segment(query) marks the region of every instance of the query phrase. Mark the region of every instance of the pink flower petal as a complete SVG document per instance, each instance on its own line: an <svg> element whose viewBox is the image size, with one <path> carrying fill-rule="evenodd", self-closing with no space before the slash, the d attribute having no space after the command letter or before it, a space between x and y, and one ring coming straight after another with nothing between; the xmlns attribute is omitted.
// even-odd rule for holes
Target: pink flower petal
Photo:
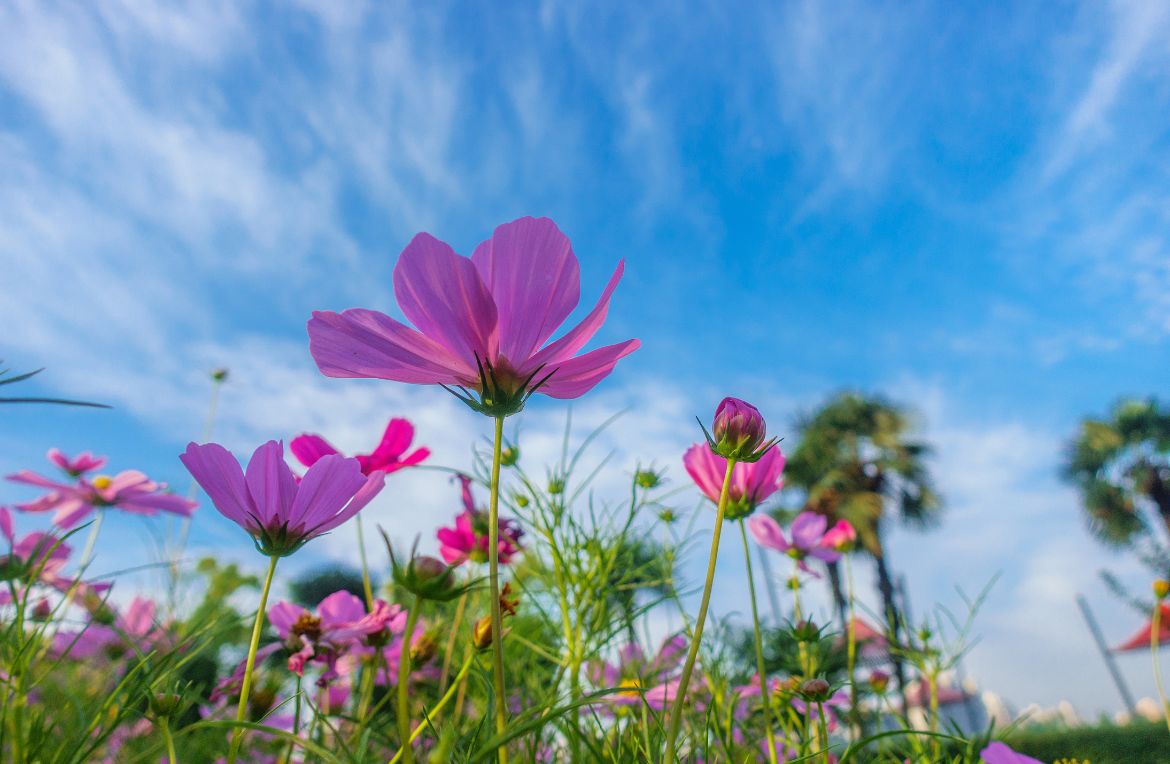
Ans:
<svg viewBox="0 0 1170 764"><path fill-rule="evenodd" d="M747 523L748 529L757 542L761 546L781 552L786 552L790 547L779 524L768 514L757 513L748 518Z"/></svg>
<svg viewBox="0 0 1170 764"><path fill-rule="evenodd" d="M297 489L288 519L290 528L315 529L332 519L367 481L357 460L329 454L317 461L306 473Z"/></svg>
<svg viewBox="0 0 1170 764"><path fill-rule="evenodd" d="M320 435L306 433L293 438L289 445L289 450L300 463L306 467L311 467L317 460L326 455L340 453Z"/></svg>
<svg viewBox="0 0 1170 764"><path fill-rule="evenodd" d="M713 502L718 502L721 492L726 469L726 460L712 452L709 446L705 442L692 445L685 453L683 458L685 469L702 492Z"/></svg>
<svg viewBox="0 0 1170 764"><path fill-rule="evenodd" d="M640 340L633 339L617 344L603 347L564 361L558 361L551 367L544 370L538 377L553 371L552 376L538 391L552 398L567 399L575 398L585 394L611 373L619 360L640 347Z"/></svg>
<svg viewBox="0 0 1170 764"><path fill-rule="evenodd" d="M449 350L454 357L474 368L476 356L485 361L495 361L498 347L497 308L471 260L458 255L446 244L425 233L420 233L414 237L400 255L393 274L394 290L399 306L407 317L422 334Z"/></svg>
<svg viewBox="0 0 1170 764"><path fill-rule="evenodd" d="M817 548L827 526L827 520L824 516L811 512L801 512L794 520L790 530L794 546L804 552L810 552Z"/></svg>
<svg viewBox="0 0 1170 764"><path fill-rule="evenodd" d="M249 495L243 472L235 457L220 445L212 443L201 445L190 443L185 452L179 458L210 499L218 511L229 519L245 528L249 526L250 516L256 512Z"/></svg>
<svg viewBox="0 0 1170 764"><path fill-rule="evenodd" d="M607 316L610 298L624 271L624 259L618 265L593 310L577 325L560 338L546 346L531 357L521 370L522 375L527 375L542 364L552 365L572 357L589 342L604 323Z"/></svg>
<svg viewBox="0 0 1170 764"><path fill-rule="evenodd" d="M282 442L273 440L263 444L255 450L247 466L245 478L249 493L264 525L281 524L290 520L295 500L298 496L297 482L284 459L284 451Z"/></svg>
<svg viewBox="0 0 1170 764"><path fill-rule="evenodd" d="M268 620L276 630L281 639L287 639L291 628L303 614L309 612L300 606L286 601L280 601L270 607L268 611Z"/></svg>
<svg viewBox="0 0 1170 764"><path fill-rule="evenodd" d="M307 326L310 342L310 352L322 373L327 376L349 378L376 378L415 384L457 384L474 380L477 374L474 364L458 359L446 348L412 328L376 311L354 308L338 314L330 311L315 311Z"/></svg>
<svg viewBox="0 0 1170 764"><path fill-rule="evenodd" d="M515 364L522 364L556 331L574 309L580 298L580 268L568 239L549 218L525 217L497 227L491 238L477 246L471 257L497 308L500 337L499 353Z"/></svg>

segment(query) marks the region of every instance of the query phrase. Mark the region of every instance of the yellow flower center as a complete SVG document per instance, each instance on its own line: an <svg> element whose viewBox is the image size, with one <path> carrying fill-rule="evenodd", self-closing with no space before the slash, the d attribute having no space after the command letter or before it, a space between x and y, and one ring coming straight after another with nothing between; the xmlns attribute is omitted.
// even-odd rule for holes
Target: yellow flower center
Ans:
<svg viewBox="0 0 1170 764"><path fill-rule="evenodd" d="M104 490L110 487L112 483L112 478L106 475L96 475L92 481L92 485L99 490Z"/></svg>
<svg viewBox="0 0 1170 764"><path fill-rule="evenodd" d="M639 680L635 678L626 678L621 681L619 686L623 688L631 688L618 694L625 697L637 697L641 694L636 690L640 689L641 685Z"/></svg>

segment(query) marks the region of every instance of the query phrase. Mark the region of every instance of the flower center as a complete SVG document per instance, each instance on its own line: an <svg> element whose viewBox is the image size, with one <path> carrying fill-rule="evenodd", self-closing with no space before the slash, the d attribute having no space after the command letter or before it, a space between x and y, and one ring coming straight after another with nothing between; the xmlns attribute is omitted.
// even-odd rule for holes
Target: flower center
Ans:
<svg viewBox="0 0 1170 764"><path fill-rule="evenodd" d="M91 482L95 489L102 490L109 488L112 483L112 478L106 475L96 475Z"/></svg>
<svg viewBox="0 0 1170 764"><path fill-rule="evenodd" d="M313 642L317 641L321 634L321 619L308 613L303 613L290 628L290 637L299 636L304 636Z"/></svg>
<svg viewBox="0 0 1170 764"><path fill-rule="evenodd" d="M641 683L639 679L635 678L626 678L621 681L619 686L623 688L629 688L617 694L624 697L638 697L640 693L637 690L641 688Z"/></svg>

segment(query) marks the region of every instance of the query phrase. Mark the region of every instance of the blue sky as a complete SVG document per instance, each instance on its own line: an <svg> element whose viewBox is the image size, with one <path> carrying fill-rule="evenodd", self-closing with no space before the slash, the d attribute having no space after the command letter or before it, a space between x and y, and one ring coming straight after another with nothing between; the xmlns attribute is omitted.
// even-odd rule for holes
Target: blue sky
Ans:
<svg viewBox="0 0 1170 764"><path fill-rule="evenodd" d="M363 306L394 312L389 277L398 252L416 231L429 231L465 254L497 224L527 213L552 216L570 236L583 267L583 304L590 305L620 256L628 266L599 342L641 337L644 346L574 412L582 429L620 408L633 408L603 443L627 469L639 458L677 468L694 420L728 392L759 402L782 435L794 414L844 386L882 392L917 408L949 506L945 524L929 536L895 535L891 563L909 574L918 609L1004 573L979 625L984 637L968 667L988 687L1020 704L1071 699L1086 713L1118 705L1071 601L1082 590L1098 605L1111 639L1128 633L1135 617L1110 601L1095 572L1106 565L1143 588L1143 573L1087 539L1072 492L1055 477L1060 448L1082 415L1102 411L1119 395L1164 393L1170 356L1170 13L1158 3L1053 3L1010 7L834 2L725 6L504 4L179 3L162 8L126 0L87 7L17 2L0 7L0 312L6 319L0 355L17 368L49 367L31 390L109 401L116 411L0 410L0 469L37 466L46 447L96 450L186 487L175 453L201 430L211 367L229 366L216 434L238 450L310 428L354 449L376 437L376 420L407 413L442 463L463 467L485 424L437 391L320 378L308 357L303 324L312 309ZM405 537L450 520L453 491L432 474L406 477L370 513ZM254 563L247 542L205 506L194 531L198 548ZM552 451L565 408L547 403L524 416L525 447L535 460ZM302 559L352 558L352 538L342 532L318 544ZM116 521L105 532L148 558L142 523ZM733 554L719 580L726 602L744 603ZM1144 659L1125 659L1137 690L1152 693Z"/></svg>

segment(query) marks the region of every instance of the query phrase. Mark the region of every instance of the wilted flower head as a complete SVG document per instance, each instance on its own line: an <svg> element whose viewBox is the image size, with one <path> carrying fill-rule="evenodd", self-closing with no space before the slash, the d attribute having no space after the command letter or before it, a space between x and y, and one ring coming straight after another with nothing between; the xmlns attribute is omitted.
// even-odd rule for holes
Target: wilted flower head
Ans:
<svg viewBox="0 0 1170 764"><path fill-rule="evenodd" d="M617 361L640 346L638 340L630 340L577 355L604 323L610 297L624 269L621 262L594 309L575 327L555 341L545 344L576 306L580 296L579 265L568 240L551 220L524 218L502 225L467 258L457 255L450 246L425 233L417 234L402 252L394 269L394 291L400 308L415 329L374 310L352 309L340 313L317 311L308 323L310 350L322 373L330 377L377 378L416 384L436 384L464 390L458 396L473 409L492 416L506 416L518 412L534 391L565 400L582 396L613 371Z"/></svg>
<svg viewBox="0 0 1170 764"><path fill-rule="evenodd" d="M440 546L440 554L448 564L457 566L468 560L479 563L487 562L490 542L489 513L477 510L471 492L471 479L465 475L457 475L460 482L464 511L456 519L455 527L442 527L436 533ZM523 532L513 520L500 517L498 521L498 559L501 564L508 564L514 555L521 551L520 542Z"/></svg>
<svg viewBox="0 0 1170 764"><path fill-rule="evenodd" d="M785 464L785 458L778 446L770 449L756 462L737 462L733 468L725 517L733 520L750 515L759 505L783 486L782 472ZM727 467L727 459L714 453L708 445L699 443L689 448L683 458L685 468L700 490L713 502L718 503Z"/></svg>
<svg viewBox="0 0 1170 764"><path fill-rule="evenodd" d="M151 516L163 511L186 517L191 515L196 505L183 497L168 493L166 484L153 482L144 474L136 470L126 470L114 476L98 475L88 478L83 474L104 464L106 460L86 453L70 459L54 448L48 452L48 459L74 478L73 484L59 482L25 469L6 478L10 481L49 489L48 493L30 502L14 505L17 509L27 512L41 512L55 510L53 524L64 530L72 529L95 509L115 507L127 512Z"/></svg>
<svg viewBox="0 0 1170 764"><path fill-rule="evenodd" d="M824 540L827 521L824 516L809 512L801 512L791 525L791 544L786 538L778 523L771 517L765 514L754 515L747 521L749 530L759 545L787 554L795 559L802 570L812 573L803 560L810 556L826 562L834 562L840 558L840 553L826 545Z"/></svg>
<svg viewBox="0 0 1170 764"><path fill-rule="evenodd" d="M377 471L368 476L363 475L358 460L325 454L312 465L299 483L284 460L283 443L270 440L256 449L247 466L246 475L233 455L218 444L190 445L180 458L221 514L241 526L252 536L258 550L269 556L283 556L293 553L308 541L344 523L376 496L383 486L384 474Z"/></svg>
<svg viewBox="0 0 1170 764"><path fill-rule="evenodd" d="M485 650L492 645L493 637L492 620L490 614L481 618L474 624L472 634L472 645L480 650ZM503 618L516 615L519 602L518 597L512 597L510 583L506 582L499 596L501 623ZM504 629L505 636L508 630Z"/></svg>
<svg viewBox="0 0 1170 764"><path fill-rule="evenodd" d="M720 403L716 410L710 434L703 428L711 450L723 458L755 463L778 441L766 441L766 424L758 409L746 402L732 397L726 397Z"/></svg>
<svg viewBox="0 0 1170 764"><path fill-rule="evenodd" d="M389 421L380 442L371 453L355 455L365 476L377 471L390 474L404 468L419 464L429 456L430 452L426 447L420 447L407 454L414 436L414 428L410 421L404 418L394 418ZM301 464L309 468L323 456L340 453L327 441L317 434L303 434L290 441L289 449Z"/></svg>

